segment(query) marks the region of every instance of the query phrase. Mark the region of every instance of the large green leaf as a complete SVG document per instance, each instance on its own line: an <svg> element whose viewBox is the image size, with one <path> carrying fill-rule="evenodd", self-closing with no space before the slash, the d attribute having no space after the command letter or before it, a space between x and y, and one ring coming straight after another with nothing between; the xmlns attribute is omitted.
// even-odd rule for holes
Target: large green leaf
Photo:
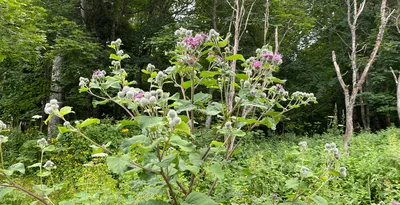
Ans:
<svg viewBox="0 0 400 205"><path fill-rule="evenodd" d="M298 178L291 178L293 179L286 180L285 183L285 187L288 189L292 189L297 190L299 185L299 181Z"/></svg>
<svg viewBox="0 0 400 205"><path fill-rule="evenodd" d="M101 84L101 88L106 89L110 88L111 86L111 88L120 89L120 84L118 79L114 77L108 77L106 82Z"/></svg>
<svg viewBox="0 0 400 205"><path fill-rule="evenodd" d="M328 203L323 197L319 196L316 196L311 199L318 205L328 205Z"/></svg>
<svg viewBox="0 0 400 205"><path fill-rule="evenodd" d="M139 202L139 204L137 205L170 205L170 204L164 201L160 200L150 200L146 202Z"/></svg>
<svg viewBox="0 0 400 205"><path fill-rule="evenodd" d="M59 112L61 116L62 115L63 116L69 114L69 113L73 113L72 108L73 107L66 106L64 107L62 107Z"/></svg>
<svg viewBox="0 0 400 205"><path fill-rule="evenodd" d="M179 135L172 135L170 141L171 144L175 146L179 146L183 151L188 152L192 152L194 149L194 147L192 143L182 139Z"/></svg>
<svg viewBox="0 0 400 205"><path fill-rule="evenodd" d="M135 121L129 120L121 120L117 126L120 130L121 129L125 127L125 126L129 126L136 125Z"/></svg>
<svg viewBox="0 0 400 205"><path fill-rule="evenodd" d="M182 83L181 82L181 86L185 89L187 89L191 87L191 81L186 81Z"/></svg>
<svg viewBox="0 0 400 205"><path fill-rule="evenodd" d="M224 59L227 60L239 60L243 62L245 62L245 61L244 57L240 54L236 54L229 56Z"/></svg>
<svg viewBox="0 0 400 205"><path fill-rule="evenodd" d="M187 135L191 135L191 131L189 126L188 125L188 124L183 121L181 121L181 123L174 126L174 131L175 133L179 132L183 132L187 134Z"/></svg>
<svg viewBox="0 0 400 205"><path fill-rule="evenodd" d="M126 152L128 152L130 147L134 145L143 144L147 142L149 138L144 135L135 135L137 136L132 136L134 137L124 139L121 144L121 148Z"/></svg>
<svg viewBox="0 0 400 205"><path fill-rule="evenodd" d="M87 119L81 123L77 125L78 128L82 128L88 126L92 124L100 124L100 120L96 118L90 118L88 119Z"/></svg>
<svg viewBox="0 0 400 205"><path fill-rule="evenodd" d="M181 113L182 112L195 110L197 107L189 102L189 101L181 99L179 100L174 103L175 105L175 109L177 113Z"/></svg>
<svg viewBox="0 0 400 205"><path fill-rule="evenodd" d="M216 75L220 74L220 72L216 71L203 71L200 73L200 77L204 78L208 78L213 77Z"/></svg>
<svg viewBox="0 0 400 205"><path fill-rule="evenodd" d="M218 179L222 180L224 177L224 173L222 169L222 166L219 164L216 163L211 166L207 168L207 170L215 175Z"/></svg>
<svg viewBox="0 0 400 205"><path fill-rule="evenodd" d="M1 201L3 200L5 195L13 191L15 189L11 187L0 187L0 201Z"/></svg>
<svg viewBox="0 0 400 205"><path fill-rule="evenodd" d="M168 167L171 163L171 162L175 160L177 155L175 154L171 154L167 156L162 160L163 161L157 163L157 167L158 166L162 168Z"/></svg>
<svg viewBox="0 0 400 205"><path fill-rule="evenodd" d="M62 134L66 133L71 132L71 130L63 126L58 126L59 133Z"/></svg>
<svg viewBox="0 0 400 205"><path fill-rule="evenodd" d="M130 163L130 159L129 155L124 155L120 156L111 156L107 157L107 165L108 167L113 173L121 175L127 170L128 166Z"/></svg>
<svg viewBox="0 0 400 205"><path fill-rule="evenodd" d="M158 125L162 125L163 123L163 118L161 117L155 117L142 115L138 117L137 116L137 121L140 128L144 129L146 128L150 128Z"/></svg>
<svg viewBox="0 0 400 205"><path fill-rule="evenodd" d="M207 108L205 109L199 109L199 111L207 115L211 115L213 116L218 114L222 112L224 108L223 108L222 104L221 104L217 102L212 102L211 105L207 106Z"/></svg>
<svg viewBox="0 0 400 205"><path fill-rule="evenodd" d="M196 93L194 96L194 104L202 105L202 104L206 103L210 100L212 96L210 94L201 92L200 93Z"/></svg>
<svg viewBox="0 0 400 205"><path fill-rule="evenodd" d="M23 163L18 163L11 165L7 170L3 170L3 173L7 175L7 176L11 176L15 171L17 171L23 174L25 173L25 168Z"/></svg>
<svg viewBox="0 0 400 205"><path fill-rule="evenodd" d="M270 117L265 117L260 123L267 126L269 128L273 130L277 129L276 128L276 124L274 119Z"/></svg>
<svg viewBox="0 0 400 205"><path fill-rule="evenodd" d="M237 73L236 75L236 79L237 78L241 80L244 79L242 80L247 80L248 79L248 75L246 74L241 73Z"/></svg>
<svg viewBox="0 0 400 205"><path fill-rule="evenodd" d="M281 203L278 205L307 205L307 203L300 201L296 201L294 202L287 202Z"/></svg>
<svg viewBox="0 0 400 205"><path fill-rule="evenodd" d="M215 205L218 204L209 197L206 194L197 192L191 192L187 197L185 201L188 205Z"/></svg>
<svg viewBox="0 0 400 205"><path fill-rule="evenodd" d="M92 102L93 108L96 108L98 104L99 105L103 105L108 103L109 102L111 101L109 100L105 100L101 101L95 100Z"/></svg>

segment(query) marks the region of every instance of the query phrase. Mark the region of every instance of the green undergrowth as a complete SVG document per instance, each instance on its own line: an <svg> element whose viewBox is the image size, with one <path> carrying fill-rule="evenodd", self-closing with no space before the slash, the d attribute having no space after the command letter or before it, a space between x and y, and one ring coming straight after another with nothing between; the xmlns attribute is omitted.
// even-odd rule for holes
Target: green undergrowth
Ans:
<svg viewBox="0 0 400 205"><path fill-rule="evenodd" d="M350 157L343 153L341 136L330 134L307 136L298 136L291 134L271 137L267 137L260 131L249 134L231 160L225 164L225 174L213 193L213 199L220 204L286 204L292 200L301 189L304 193L298 198L309 204L322 204L315 201L313 197L318 196L323 197L328 204L377 204L383 201L386 205L393 201L400 201L400 129L391 128L377 133L362 133L354 136L351 142ZM58 190L51 194L52 201L59 204L135 204L144 199L165 199L156 182L150 187L145 181L145 176L141 176L136 172L129 172L121 176L112 174L108 169L104 158L91 158L91 149L88 143L78 137L67 135L64 139L52 140L57 149L56 153L45 153L57 166L52 175L44 182L49 185L59 184ZM310 178L301 179L299 170L303 167L307 167L317 177L326 160L325 143L335 143L339 149L338 163L342 166L347 168L346 176L327 181ZM34 160L39 154L32 151L28 152L24 151L30 140L37 140L43 136L36 133L20 133L19 137L12 135L5 151L7 157L12 161L22 160L28 163ZM108 124L103 124L90 127L84 131L101 144L111 140L113 145L119 145L122 139L134 134L136 130L121 130ZM15 191L5 196L1 204L31 204L32 199L19 191ZM24 176L19 177L16 181L29 189L31 184L38 183L33 170L28 168ZM204 177L195 191L206 193L206 188L212 181L213 177ZM209 143L212 138L206 130L199 130L197 136L203 144ZM304 153L299 150L299 142L307 142L307 148Z"/></svg>

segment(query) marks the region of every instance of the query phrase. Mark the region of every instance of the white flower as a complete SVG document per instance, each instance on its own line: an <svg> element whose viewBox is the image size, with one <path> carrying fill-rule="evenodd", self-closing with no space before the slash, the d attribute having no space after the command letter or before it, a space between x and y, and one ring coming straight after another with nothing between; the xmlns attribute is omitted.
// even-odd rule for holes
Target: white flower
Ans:
<svg viewBox="0 0 400 205"><path fill-rule="evenodd" d="M106 157L109 155L106 153L96 153L98 154L93 154L90 156L95 157Z"/></svg>
<svg viewBox="0 0 400 205"><path fill-rule="evenodd" d="M32 116L32 119L41 119L43 117L40 115L36 115Z"/></svg>
<svg viewBox="0 0 400 205"><path fill-rule="evenodd" d="M54 165L54 163L50 160L49 160L42 166L45 167L53 167Z"/></svg>
<svg viewBox="0 0 400 205"><path fill-rule="evenodd" d="M169 110L168 114L167 114L169 118L173 119L178 116L177 115L177 114L175 110Z"/></svg>
<svg viewBox="0 0 400 205"><path fill-rule="evenodd" d="M345 177L347 176L347 169L344 167L340 167L340 169L339 169L342 176Z"/></svg>
<svg viewBox="0 0 400 205"><path fill-rule="evenodd" d="M2 123L4 122L0 120L0 131L2 129L6 129L6 124L4 123Z"/></svg>

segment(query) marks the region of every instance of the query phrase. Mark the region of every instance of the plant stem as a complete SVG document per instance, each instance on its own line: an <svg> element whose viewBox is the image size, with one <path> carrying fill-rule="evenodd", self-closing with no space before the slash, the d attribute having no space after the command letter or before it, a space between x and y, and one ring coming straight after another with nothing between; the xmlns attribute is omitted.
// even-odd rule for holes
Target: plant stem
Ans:
<svg viewBox="0 0 400 205"><path fill-rule="evenodd" d="M99 144L92 140L80 131L77 131L78 135L79 134L84 138L93 144L101 148L109 154L113 154L113 152L112 152L104 146Z"/></svg>
<svg viewBox="0 0 400 205"><path fill-rule="evenodd" d="M40 167L39 165L40 170L40 174L41 174L40 178L40 182L42 193L43 197L44 196L43 185L42 168L43 161L44 149L44 148L42 148L40 162Z"/></svg>
<svg viewBox="0 0 400 205"><path fill-rule="evenodd" d="M178 205L179 204L176 197L174 191L173 193L173 189L170 183L168 178L165 174L162 168L161 169L160 174L161 174L168 187L170 194L173 200L175 205Z"/></svg>
<svg viewBox="0 0 400 205"><path fill-rule="evenodd" d="M0 187L12 187L17 189L23 192L24 192L29 195L46 205L50 205L45 199L39 196L38 196L32 192L24 188L17 184L4 174L2 173L0 173L0 176L2 176L6 178L11 184L0 184Z"/></svg>
<svg viewBox="0 0 400 205"><path fill-rule="evenodd" d="M195 75L194 73L194 69L192 66L191 73L191 80L190 78L191 84L191 99L190 99L192 106L194 103L194 91L195 93L194 80ZM190 119L191 125L191 134L194 134L194 112L195 111L191 110L191 115ZM194 141L191 142L194 144Z"/></svg>
<svg viewBox="0 0 400 205"><path fill-rule="evenodd" d="M0 143L0 153L1 159L2 169L5 169L4 166L3 152L2 149L2 143Z"/></svg>
<svg viewBox="0 0 400 205"><path fill-rule="evenodd" d="M233 108L228 114L222 124L221 123L220 129L222 129L233 113L239 106L242 99L240 98ZM192 190L194 185L195 175L192 173L190 182L189 187L188 194L190 194ZM202 156L201 159L201 160L205 160L205 159L211 148L211 146L209 146ZM237 144L232 151L233 154L233 151L237 148ZM212 188L209 190L212 191L213 187L212 185ZM227 156L228 157L232 156L231 155ZM240 142L243 138L239 141L240 144ZM216 181L214 181L215 183L216 185Z"/></svg>

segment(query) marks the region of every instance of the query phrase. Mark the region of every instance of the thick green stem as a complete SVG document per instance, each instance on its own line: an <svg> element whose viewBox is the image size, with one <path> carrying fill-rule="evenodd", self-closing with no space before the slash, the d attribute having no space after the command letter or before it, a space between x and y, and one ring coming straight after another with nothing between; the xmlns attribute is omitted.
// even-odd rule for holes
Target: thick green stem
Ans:
<svg viewBox="0 0 400 205"><path fill-rule="evenodd" d="M15 188L23 192L24 192L29 195L46 205L49 205L49 203L43 198L24 188L17 184L4 174L2 173L0 173L0 176L4 177L12 184L0 184L0 187L10 187Z"/></svg>
<svg viewBox="0 0 400 205"><path fill-rule="evenodd" d="M5 169L4 166L3 152L2 147L2 143L0 143L0 153L1 159L2 169Z"/></svg>

